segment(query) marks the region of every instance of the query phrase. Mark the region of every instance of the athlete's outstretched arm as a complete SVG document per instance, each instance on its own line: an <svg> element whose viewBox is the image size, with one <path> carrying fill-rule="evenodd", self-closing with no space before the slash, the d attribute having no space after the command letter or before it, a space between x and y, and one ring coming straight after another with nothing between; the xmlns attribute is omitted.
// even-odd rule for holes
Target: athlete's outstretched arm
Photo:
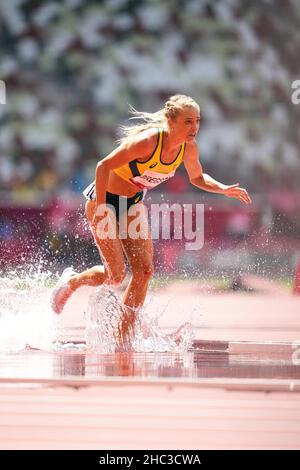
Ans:
<svg viewBox="0 0 300 470"><path fill-rule="evenodd" d="M191 184L203 190L210 192L222 194L229 197L233 197L247 204L251 203L251 199L246 189L239 187L239 183L231 185L226 185L222 183L217 181L207 174L203 173L202 167L199 160L199 153L197 143L187 145L184 160L184 164L190 179Z"/></svg>

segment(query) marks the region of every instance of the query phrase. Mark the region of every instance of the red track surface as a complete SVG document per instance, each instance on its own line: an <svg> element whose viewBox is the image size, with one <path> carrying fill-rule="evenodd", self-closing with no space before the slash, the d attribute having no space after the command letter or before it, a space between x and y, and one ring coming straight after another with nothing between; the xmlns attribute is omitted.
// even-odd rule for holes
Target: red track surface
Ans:
<svg viewBox="0 0 300 470"><path fill-rule="evenodd" d="M250 294L229 294L205 295L196 293L185 286L182 292L178 290L155 294L147 308L154 311L163 303L170 302L160 322L161 328L172 329L191 319L195 327L197 340L192 351L182 354L163 353L100 355L82 350L56 353L33 351L1 355L0 390L0 449L256 449L300 449L300 366L293 355L297 347L293 342L300 339L300 300L289 295L257 296ZM82 293L71 301L60 320L60 338L71 340L83 340L83 324L82 307L85 301ZM196 307L193 319L189 314Z"/></svg>

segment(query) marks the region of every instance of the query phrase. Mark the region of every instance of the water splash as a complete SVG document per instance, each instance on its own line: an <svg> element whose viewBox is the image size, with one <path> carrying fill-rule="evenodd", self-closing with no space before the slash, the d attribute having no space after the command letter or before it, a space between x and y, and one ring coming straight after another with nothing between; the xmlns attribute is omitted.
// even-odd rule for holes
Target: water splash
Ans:
<svg viewBox="0 0 300 470"><path fill-rule="evenodd" d="M55 277L50 271L43 271L43 266L39 264L38 266L29 265L10 272L4 277L0 277L0 352L9 353L21 351L28 348L46 350L87 349L103 353L114 353L118 350L116 342L116 333L122 312L122 303L117 293L106 286L96 289L96 293L89 297L89 303L86 315L86 344L74 345L70 344L66 345L57 342L57 325L58 319L54 316L49 304L50 289ZM185 352L192 346L193 332L191 325L187 323L174 332L167 334L158 327L158 319L169 306L163 304L160 309L160 313L153 318L143 310L136 312L135 334L130 339L130 344L125 346L125 351L142 352ZM148 296L148 304L151 303Z"/></svg>
<svg viewBox="0 0 300 470"><path fill-rule="evenodd" d="M94 351L105 353L114 353L116 348L116 342L115 338L118 324L120 319L120 303L118 298L115 293L110 290L107 286L102 286L97 289L96 293L90 296L86 318L87 318L86 335L86 344L88 348Z"/></svg>
<svg viewBox="0 0 300 470"><path fill-rule="evenodd" d="M116 293L112 292L106 285L98 288L96 293L90 297L87 315L86 340L87 349L102 353L114 353L119 347L116 341L119 323L122 315L122 304ZM122 346L122 351L147 352L184 352L191 348L194 337L193 329L191 323L186 323L175 331L169 334L164 333L158 326L158 318L162 312L154 317L148 316L143 308L136 312L136 322L133 335L128 343Z"/></svg>
<svg viewBox="0 0 300 470"><path fill-rule="evenodd" d="M44 287L50 282L51 272L42 272L40 268L28 268L18 272L13 270L5 277L0 278L0 352L16 352L27 348L50 349L54 336L54 329L53 314L50 309L49 304L49 291Z"/></svg>
<svg viewBox="0 0 300 470"><path fill-rule="evenodd" d="M166 334L158 327L158 317L151 318L142 313L140 313L138 320L135 336L132 342L133 348L136 352L178 352L183 353L190 349L192 346L194 335L192 324L187 322L180 326L177 330L172 333Z"/></svg>

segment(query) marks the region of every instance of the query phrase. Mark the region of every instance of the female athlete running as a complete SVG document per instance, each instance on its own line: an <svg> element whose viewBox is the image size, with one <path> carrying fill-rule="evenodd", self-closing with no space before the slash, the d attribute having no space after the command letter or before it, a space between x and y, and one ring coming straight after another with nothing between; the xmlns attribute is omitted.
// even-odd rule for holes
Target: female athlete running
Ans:
<svg viewBox="0 0 300 470"><path fill-rule="evenodd" d="M164 108L155 113L141 113L131 109L136 118L144 119L143 124L122 128L124 134L119 146L97 164L94 182L84 192L86 199L85 212L104 266L95 266L77 274L70 268L65 270L52 294L51 303L55 313L60 314L66 302L75 290L83 285L98 286L102 284L118 285L123 282L126 273L125 256L128 260L131 270L131 278L123 297L122 319L119 328L120 344L133 327L136 312L144 303L150 278L153 272L152 260L153 256L153 245L145 213L143 217L142 224L147 233L142 237L131 237L129 232L120 238L120 225L124 218L128 228L134 217L129 210L133 205L138 205L139 214L143 213L143 196L145 191L152 188L174 176L177 167L183 162L187 171L191 184L203 190L235 198L247 204L252 202L246 190L242 188L238 184L226 185L215 180L203 172L199 160L198 147L195 139L200 127L200 107L191 97L183 95L174 95L165 103ZM104 235L104 227L108 221L114 224L116 230L113 236Z"/></svg>

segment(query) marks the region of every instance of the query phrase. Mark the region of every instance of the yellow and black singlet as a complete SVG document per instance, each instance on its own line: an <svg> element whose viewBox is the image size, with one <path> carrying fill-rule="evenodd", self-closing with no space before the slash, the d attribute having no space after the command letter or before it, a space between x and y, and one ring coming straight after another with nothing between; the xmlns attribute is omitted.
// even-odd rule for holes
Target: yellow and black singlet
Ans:
<svg viewBox="0 0 300 470"><path fill-rule="evenodd" d="M157 144L151 156L144 162L137 161L137 159L125 164L120 167L113 170L120 177L125 180L133 183L141 189L151 189L174 176L176 170L182 162L185 149L185 143L182 144L176 157L171 163L163 163L161 159L162 150L163 146L164 130L160 128L158 130Z"/></svg>

